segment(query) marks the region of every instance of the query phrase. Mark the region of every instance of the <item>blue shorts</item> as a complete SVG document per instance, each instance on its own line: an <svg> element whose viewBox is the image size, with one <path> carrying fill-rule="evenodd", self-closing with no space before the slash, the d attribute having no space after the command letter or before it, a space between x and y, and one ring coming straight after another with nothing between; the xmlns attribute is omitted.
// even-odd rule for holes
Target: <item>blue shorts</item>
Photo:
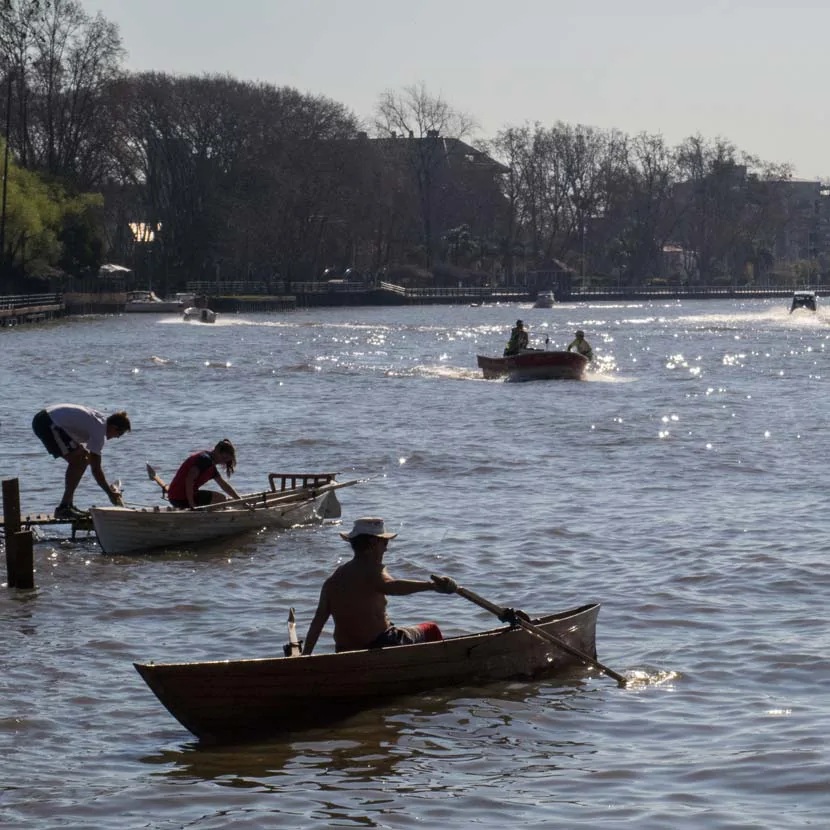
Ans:
<svg viewBox="0 0 830 830"><path fill-rule="evenodd" d="M46 410L41 410L33 417L32 427L35 434L41 441L49 453L55 458L62 458L81 445L66 432L54 423Z"/></svg>

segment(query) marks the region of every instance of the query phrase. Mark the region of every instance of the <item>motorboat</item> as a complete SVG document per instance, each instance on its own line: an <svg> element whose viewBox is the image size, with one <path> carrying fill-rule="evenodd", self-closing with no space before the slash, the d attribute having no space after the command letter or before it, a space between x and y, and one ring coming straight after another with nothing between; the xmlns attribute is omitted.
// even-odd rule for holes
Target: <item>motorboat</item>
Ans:
<svg viewBox="0 0 830 830"><path fill-rule="evenodd" d="M489 379L507 378L512 381L547 380L552 379L582 379L589 362L588 358L574 351L549 351L541 349L525 349L515 355L499 357L477 356L478 367L482 369L484 378Z"/></svg>
<svg viewBox="0 0 830 830"><path fill-rule="evenodd" d="M814 312L817 311L817 294L813 291L795 291L791 302L790 313L799 308L803 308Z"/></svg>
<svg viewBox="0 0 830 830"><path fill-rule="evenodd" d="M534 303L533 308L542 309L552 308L555 303L555 296L553 291L546 292L539 292Z"/></svg>
<svg viewBox="0 0 830 830"><path fill-rule="evenodd" d="M215 323L218 316L216 312L210 309L191 306L192 307L185 308L182 314L184 320L203 323Z"/></svg>

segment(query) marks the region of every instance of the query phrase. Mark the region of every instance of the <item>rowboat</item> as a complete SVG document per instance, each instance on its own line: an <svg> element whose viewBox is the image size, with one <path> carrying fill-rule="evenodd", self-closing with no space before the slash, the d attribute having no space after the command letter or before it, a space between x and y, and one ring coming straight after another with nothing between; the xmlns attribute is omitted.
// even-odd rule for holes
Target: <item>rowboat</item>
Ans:
<svg viewBox="0 0 830 830"><path fill-rule="evenodd" d="M334 473L305 474L287 473L273 473L268 476L271 489L242 496L238 499L189 510L157 506L140 508L109 506L89 508L93 526L103 553L116 554L147 552L160 548L208 541L239 534L249 530L264 528L288 528L301 525L318 524L327 519L340 517L342 511L335 490L357 483L357 479L338 483Z"/></svg>
<svg viewBox="0 0 830 830"><path fill-rule="evenodd" d="M329 723L397 696L410 695L450 686L475 686L504 680L568 674L583 664L573 654L518 626L505 626L475 634L452 637L436 642L335 653L186 663L134 663L135 668L168 711L188 730L204 741L250 740L293 729ZM594 603L534 620L533 624L589 657L596 659L595 632L599 604Z"/></svg>
<svg viewBox="0 0 830 830"><path fill-rule="evenodd" d="M526 349L516 355L505 357L493 357L478 355L477 362L482 371L485 379L507 378L512 381L545 380L552 379L582 379L589 361L586 357L576 352L562 351L548 351L540 349Z"/></svg>

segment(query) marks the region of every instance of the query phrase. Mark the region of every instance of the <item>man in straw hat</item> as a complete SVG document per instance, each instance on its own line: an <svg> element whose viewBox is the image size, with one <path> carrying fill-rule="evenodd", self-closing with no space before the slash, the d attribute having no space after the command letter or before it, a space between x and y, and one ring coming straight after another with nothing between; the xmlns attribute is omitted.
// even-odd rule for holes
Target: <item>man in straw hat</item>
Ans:
<svg viewBox="0 0 830 830"><path fill-rule="evenodd" d="M382 518L364 517L356 520L351 532L339 534L352 545L353 558L336 569L322 586L318 606L305 638L303 654L311 654L322 630L330 616L334 618L334 638L336 651L342 651L434 641L443 639L439 628L433 621L407 627L397 627L392 624L386 611L387 595L400 596L427 591L434 591L451 594L457 590L457 584L449 577L437 577L434 582L392 578L383 564L383 557L388 544L397 534L387 532Z"/></svg>

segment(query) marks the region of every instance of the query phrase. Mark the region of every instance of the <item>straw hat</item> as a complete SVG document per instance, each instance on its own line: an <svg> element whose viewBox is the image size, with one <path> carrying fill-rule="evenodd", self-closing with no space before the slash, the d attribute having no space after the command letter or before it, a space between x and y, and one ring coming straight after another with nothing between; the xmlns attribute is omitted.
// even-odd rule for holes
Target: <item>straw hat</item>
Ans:
<svg viewBox="0 0 830 830"><path fill-rule="evenodd" d="M398 534L386 532L383 518L367 517L363 517L355 520L352 530L348 533L340 532L340 536L345 540L349 541L360 535L369 535L387 539L394 539Z"/></svg>

